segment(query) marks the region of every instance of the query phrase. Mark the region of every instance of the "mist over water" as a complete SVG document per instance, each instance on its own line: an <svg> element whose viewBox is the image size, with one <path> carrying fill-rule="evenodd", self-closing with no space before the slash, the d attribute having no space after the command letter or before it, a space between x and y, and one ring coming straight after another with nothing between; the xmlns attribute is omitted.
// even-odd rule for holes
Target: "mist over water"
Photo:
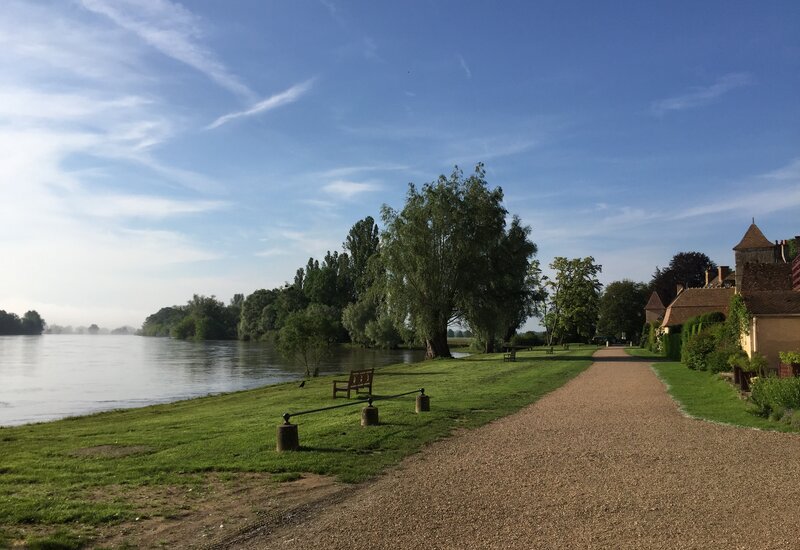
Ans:
<svg viewBox="0 0 800 550"><path fill-rule="evenodd" d="M41 336L0 336L0 426L38 422L114 409L137 407L297 380L304 376L304 367L287 363L270 344L233 341L190 342L170 339L128 336L76 335L45 335ZM424 352L419 350L384 350L338 349L320 367L320 374L338 373L356 369L423 360Z"/></svg>

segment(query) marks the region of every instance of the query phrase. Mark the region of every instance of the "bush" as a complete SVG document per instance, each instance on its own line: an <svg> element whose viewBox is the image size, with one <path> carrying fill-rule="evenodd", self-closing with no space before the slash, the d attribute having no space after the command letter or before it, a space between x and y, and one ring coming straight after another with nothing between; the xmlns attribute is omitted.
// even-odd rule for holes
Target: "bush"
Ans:
<svg viewBox="0 0 800 550"><path fill-rule="evenodd" d="M662 343L664 351L664 355L671 360L676 361L680 361L681 357L681 333L676 333L672 332L662 336Z"/></svg>
<svg viewBox="0 0 800 550"><path fill-rule="evenodd" d="M758 413L764 416L769 416L773 411L800 410L800 377L784 378L761 377L751 382L751 393L750 400L756 406Z"/></svg>
<svg viewBox="0 0 800 550"><path fill-rule="evenodd" d="M718 340L711 330L705 330L689 338L687 343L682 348L682 355L684 359L684 363L691 369L696 370L708 370L707 360L709 355L716 351Z"/></svg>
<svg viewBox="0 0 800 550"><path fill-rule="evenodd" d="M794 351L788 351L786 352L779 352L780 361L784 364L800 364L800 352Z"/></svg>

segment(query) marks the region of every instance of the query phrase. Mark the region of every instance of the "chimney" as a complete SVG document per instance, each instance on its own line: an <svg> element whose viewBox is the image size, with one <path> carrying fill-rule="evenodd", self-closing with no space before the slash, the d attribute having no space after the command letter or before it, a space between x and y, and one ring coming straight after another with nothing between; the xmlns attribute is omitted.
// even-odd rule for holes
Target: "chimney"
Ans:
<svg viewBox="0 0 800 550"><path fill-rule="evenodd" d="M709 268L708 267L705 271L705 286L708 287L709 285L710 279L710 275L712 270Z"/></svg>
<svg viewBox="0 0 800 550"><path fill-rule="evenodd" d="M685 285L682 283L678 283L676 286L676 296L680 294L685 288Z"/></svg>
<svg viewBox="0 0 800 550"><path fill-rule="evenodd" d="M720 283L720 287L724 286L723 283L724 279L730 273L729 266L718 266L718 276Z"/></svg>

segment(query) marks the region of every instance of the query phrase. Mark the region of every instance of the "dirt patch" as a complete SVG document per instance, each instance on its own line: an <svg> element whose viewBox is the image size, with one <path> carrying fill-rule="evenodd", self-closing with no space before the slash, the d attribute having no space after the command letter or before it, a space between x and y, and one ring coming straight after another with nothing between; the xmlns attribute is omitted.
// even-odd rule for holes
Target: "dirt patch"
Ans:
<svg viewBox="0 0 800 550"><path fill-rule="evenodd" d="M206 474L200 483L187 486L111 487L90 496L99 500L120 499L132 504L138 515L136 519L112 526L98 528L95 532L93 547L112 548L155 548L161 546L188 548L205 548L221 545L243 533L279 522L294 510L321 501L341 491L346 486L329 477L305 473L301 479L280 483L273 481L270 474L241 473L233 474Z"/></svg>
<svg viewBox="0 0 800 550"><path fill-rule="evenodd" d="M135 446L109 445L99 445L97 446L87 447L75 450L69 454L76 457L119 458L152 452L153 450L151 447L139 445Z"/></svg>

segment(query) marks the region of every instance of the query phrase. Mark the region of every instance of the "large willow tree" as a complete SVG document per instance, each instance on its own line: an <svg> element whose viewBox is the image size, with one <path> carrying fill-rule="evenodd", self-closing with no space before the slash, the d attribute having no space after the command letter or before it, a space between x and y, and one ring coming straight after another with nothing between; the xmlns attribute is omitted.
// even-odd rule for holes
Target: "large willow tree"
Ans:
<svg viewBox="0 0 800 550"><path fill-rule="evenodd" d="M468 178L456 167L450 176L440 176L437 181L425 184L419 189L410 183L404 208L399 212L384 205L382 215L385 228L381 252L386 272L387 296L390 312L398 323L410 324L418 337L425 341L428 358L451 356L447 341L447 325L462 316L464 305L472 303L475 295L492 286L490 279L504 274L492 270L488 259L496 257L498 248L508 245L505 229L506 210L502 205L503 194L500 188L488 189L483 165L479 164ZM514 240L519 238L519 228L514 230Z"/></svg>

